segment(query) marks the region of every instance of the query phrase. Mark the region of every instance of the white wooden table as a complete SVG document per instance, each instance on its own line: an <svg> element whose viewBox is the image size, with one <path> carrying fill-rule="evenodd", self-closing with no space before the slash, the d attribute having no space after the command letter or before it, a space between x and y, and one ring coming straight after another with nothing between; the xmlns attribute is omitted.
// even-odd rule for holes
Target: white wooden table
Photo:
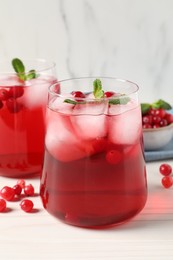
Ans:
<svg viewBox="0 0 173 260"><path fill-rule="evenodd" d="M20 201L16 202L8 202L9 211L4 213L0 213L0 260L13 259L23 260L44 259L50 260L53 259L71 260L86 259L99 260L103 259L108 260L134 259L161 260L161 259L168 260L173 260L173 187L168 190L163 188L161 184L161 176L158 171L161 162L147 163L147 170L149 194L147 203L144 209L139 215L129 222L120 226L109 229L101 230L94 230L78 228L64 224L60 222L46 212L43 208L39 196L36 196L32 199L35 205L35 213L26 213L22 211L19 206ZM0 177L0 189L5 185L13 186L16 182L15 179ZM28 179L27 184L32 183L35 187L37 193L39 190L39 179ZM173 165L173 160L167 162Z"/></svg>

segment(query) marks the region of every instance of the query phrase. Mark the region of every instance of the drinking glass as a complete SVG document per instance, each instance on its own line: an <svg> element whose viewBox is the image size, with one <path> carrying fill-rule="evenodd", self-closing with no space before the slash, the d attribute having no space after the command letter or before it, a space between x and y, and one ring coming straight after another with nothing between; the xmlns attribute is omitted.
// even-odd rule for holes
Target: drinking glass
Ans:
<svg viewBox="0 0 173 260"><path fill-rule="evenodd" d="M45 120L45 114L47 99L48 87L56 82L55 73L55 64L41 59L35 60L24 60L23 63L25 67L25 73L29 75L26 81L21 76L25 75L16 73L10 62L5 61L0 63L0 175L8 177L24 177L30 175L40 174L42 166L44 153ZM34 77L32 77L34 68Z"/></svg>
<svg viewBox="0 0 173 260"><path fill-rule="evenodd" d="M106 227L122 223L130 219L141 211L146 203L147 195L147 184L142 135L141 113L140 106L138 99L138 86L130 81L113 78L103 77L97 79L89 77L64 80L58 82L50 87L49 91L47 113L44 162L41 177L40 194L44 208L51 214L58 219L68 224L82 227L97 228Z"/></svg>

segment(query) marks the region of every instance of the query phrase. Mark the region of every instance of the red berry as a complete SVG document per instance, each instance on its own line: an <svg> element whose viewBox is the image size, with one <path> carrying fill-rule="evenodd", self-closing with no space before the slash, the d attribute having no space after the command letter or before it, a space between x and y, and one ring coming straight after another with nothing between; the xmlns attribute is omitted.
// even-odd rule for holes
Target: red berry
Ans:
<svg viewBox="0 0 173 260"><path fill-rule="evenodd" d="M6 105L8 109L11 113L16 113L20 111L23 107L24 106L20 103L16 101L17 100L13 98L9 98L6 102Z"/></svg>
<svg viewBox="0 0 173 260"><path fill-rule="evenodd" d="M23 211L27 212L31 212L34 206L33 202L31 200L25 199L21 201L20 206Z"/></svg>
<svg viewBox="0 0 173 260"><path fill-rule="evenodd" d="M111 150L107 152L106 157L107 162L111 164L115 164L119 163L122 157L121 153L119 151L115 150Z"/></svg>
<svg viewBox="0 0 173 260"><path fill-rule="evenodd" d="M164 176L162 179L162 184L164 188L170 188L173 184L173 180L172 176Z"/></svg>
<svg viewBox="0 0 173 260"><path fill-rule="evenodd" d="M17 185L13 186L14 192L15 190L15 195L19 195L18 196L21 194L22 190L21 186L19 184L15 184Z"/></svg>
<svg viewBox="0 0 173 260"><path fill-rule="evenodd" d="M0 212L4 212L6 208L6 201L4 199L0 199Z"/></svg>
<svg viewBox="0 0 173 260"><path fill-rule="evenodd" d="M162 164L159 169L160 173L165 176L169 176L172 172L172 167L168 164Z"/></svg>
<svg viewBox="0 0 173 260"><path fill-rule="evenodd" d="M151 108L148 113L150 114L148 115L156 116L157 114L157 109L155 109Z"/></svg>
<svg viewBox="0 0 173 260"><path fill-rule="evenodd" d="M17 181L17 184L19 184L23 190L24 186L25 188L25 180L21 179Z"/></svg>
<svg viewBox="0 0 173 260"><path fill-rule="evenodd" d="M76 99L81 98L85 98L85 94L80 91L73 91L72 93L73 97L78 98Z"/></svg>
<svg viewBox="0 0 173 260"><path fill-rule="evenodd" d="M15 99L19 97L23 96L24 92L24 87L22 86L13 86L15 87L11 87L9 91L9 96Z"/></svg>
<svg viewBox="0 0 173 260"><path fill-rule="evenodd" d="M109 91L108 91L104 93L105 97L109 98L110 97L114 95L116 93Z"/></svg>
<svg viewBox="0 0 173 260"><path fill-rule="evenodd" d="M161 119L160 124L159 122L160 127L163 127L168 125L168 123L166 119Z"/></svg>
<svg viewBox="0 0 173 260"><path fill-rule="evenodd" d="M156 110L156 115L160 117L160 118L164 118L166 114L166 111L163 109L161 108Z"/></svg>
<svg viewBox="0 0 173 260"><path fill-rule="evenodd" d="M152 125L148 123L145 124L144 123L142 127L145 129L152 128Z"/></svg>
<svg viewBox="0 0 173 260"><path fill-rule="evenodd" d="M14 189L8 186L4 186L1 190L0 193L1 197L6 200L9 201L13 200L15 195L15 193Z"/></svg>
<svg viewBox="0 0 173 260"><path fill-rule="evenodd" d="M168 113L167 112L164 118L167 120L168 124L169 124L173 123L173 115Z"/></svg>
<svg viewBox="0 0 173 260"><path fill-rule="evenodd" d="M159 124L155 124L154 123L153 128L160 128L160 125Z"/></svg>
<svg viewBox="0 0 173 260"><path fill-rule="evenodd" d="M142 123L145 124L150 124L151 126L152 122L152 116L150 115L146 115L142 117Z"/></svg>
<svg viewBox="0 0 173 260"><path fill-rule="evenodd" d="M3 101L7 100L10 96L9 93L9 91L3 88L1 89L0 90L0 100Z"/></svg>
<svg viewBox="0 0 173 260"><path fill-rule="evenodd" d="M161 120L161 117L157 116L153 116L152 119L153 124L159 124Z"/></svg>
<svg viewBox="0 0 173 260"><path fill-rule="evenodd" d="M34 194L34 188L32 184L28 184L30 185L26 185L24 188L24 191L25 195L29 196L33 196Z"/></svg>

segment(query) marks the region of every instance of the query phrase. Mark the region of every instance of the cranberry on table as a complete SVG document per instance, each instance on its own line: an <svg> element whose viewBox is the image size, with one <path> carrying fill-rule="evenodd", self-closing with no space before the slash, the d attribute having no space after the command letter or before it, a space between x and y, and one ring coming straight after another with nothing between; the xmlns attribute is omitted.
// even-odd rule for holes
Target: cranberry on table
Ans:
<svg viewBox="0 0 173 260"><path fill-rule="evenodd" d="M20 206L23 211L27 212L31 212L34 206L34 203L32 201L28 199L25 199L21 201Z"/></svg>
<svg viewBox="0 0 173 260"><path fill-rule="evenodd" d="M24 191L25 195L29 196L33 196L34 194L34 188L32 184L29 184L24 187Z"/></svg>
<svg viewBox="0 0 173 260"><path fill-rule="evenodd" d="M163 187L168 189L169 188L173 185L173 177L169 175L170 176L165 176L163 177L161 182L162 182Z"/></svg>
<svg viewBox="0 0 173 260"><path fill-rule="evenodd" d="M161 174L165 176L169 176L172 172L172 168L171 165L164 163L166 164L161 164L159 170Z"/></svg>
<svg viewBox="0 0 173 260"><path fill-rule="evenodd" d="M25 180L23 179L21 179L17 181L17 184L19 184L23 190L24 186L25 188Z"/></svg>
<svg viewBox="0 0 173 260"><path fill-rule="evenodd" d="M6 209L6 201L4 199L0 199L0 212L4 212Z"/></svg>
<svg viewBox="0 0 173 260"><path fill-rule="evenodd" d="M14 189L8 186L4 186L1 190L0 193L1 197L6 200L8 201L12 201L13 200L15 196L15 192Z"/></svg>
<svg viewBox="0 0 173 260"><path fill-rule="evenodd" d="M15 195L19 196L20 195L22 191L22 187L18 184L14 185L13 187L15 194Z"/></svg>

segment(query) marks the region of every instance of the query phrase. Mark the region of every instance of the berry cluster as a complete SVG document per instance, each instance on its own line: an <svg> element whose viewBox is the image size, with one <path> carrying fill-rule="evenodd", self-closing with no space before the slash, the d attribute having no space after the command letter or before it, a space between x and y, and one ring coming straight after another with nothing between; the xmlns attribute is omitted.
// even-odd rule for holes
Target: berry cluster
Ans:
<svg viewBox="0 0 173 260"><path fill-rule="evenodd" d="M172 123L173 123L173 115L167 112L163 108L155 109L151 108L148 112L143 115L142 116L142 124L144 129L149 128L158 128L166 126Z"/></svg>
<svg viewBox="0 0 173 260"><path fill-rule="evenodd" d="M14 201L16 198L21 199L22 191L24 196L33 196L35 192L34 188L32 184L25 184L25 180L21 179L22 180L18 180L16 184L12 187L8 186L4 186L0 191L0 197L1 195L0 202L0 212L4 212L6 210L7 206L7 201ZM24 199L20 202L20 206L23 211L27 212L31 212L33 209L34 205L32 201L28 199Z"/></svg>
<svg viewBox="0 0 173 260"><path fill-rule="evenodd" d="M163 186L163 187L168 189L169 188L173 185L173 176L171 175L172 173L172 167L168 164L165 163L165 164L160 165L159 171L164 177L163 176L161 182Z"/></svg>
<svg viewBox="0 0 173 260"><path fill-rule="evenodd" d="M24 87L20 86L13 86L15 87L6 88L0 88L0 109L6 106L8 110L12 113L16 113L20 111L23 107L23 104L18 101L18 98L23 96L24 92Z"/></svg>

